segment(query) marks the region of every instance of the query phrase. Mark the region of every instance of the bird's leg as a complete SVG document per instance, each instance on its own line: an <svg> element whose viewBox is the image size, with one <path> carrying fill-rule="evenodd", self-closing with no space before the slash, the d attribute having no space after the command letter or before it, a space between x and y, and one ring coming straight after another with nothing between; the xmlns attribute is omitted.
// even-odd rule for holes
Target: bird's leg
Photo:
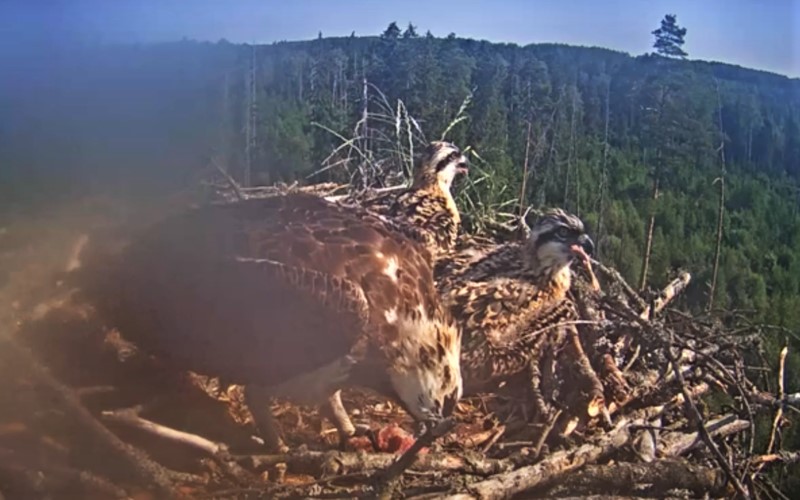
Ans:
<svg viewBox="0 0 800 500"><path fill-rule="evenodd" d="M317 405L329 400L331 394L344 384L350 377L352 368L356 362L354 358L348 355L336 359L328 364L268 387L268 391L272 397L284 398L298 404L307 405ZM340 398L337 406L342 407ZM340 412L344 414L343 407Z"/></svg>
<svg viewBox="0 0 800 500"><path fill-rule="evenodd" d="M321 406L320 411L324 417L329 419L336 428L342 441L356 434L356 429L348 415L343 405L341 398L341 390L338 390L328 398L327 403Z"/></svg>
<svg viewBox="0 0 800 500"><path fill-rule="evenodd" d="M345 408L341 399L341 390L337 390L328 399L327 403L320 407L320 411L321 415L331 421L337 430L339 437L341 449L345 448L349 438L356 436L368 436L374 445L375 440L370 427L362 425L357 426L353 424Z"/></svg>
<svg viewBox="0 0 800 500"><path fill-rule="evenodd" d="M249 386L245 387L245 398L259 431L264 439L267 446L272 449L279 449L285 446L278 435L276 424L269 408L270 398L284 398L297 404L310 405L318 405L324 401L330 408L333 422L341 436L352 429L354 434L355 430L342 404L340 397L335 394L331 396L350 376L351 369L357 361L348 355L336 359L328 364L268 387Z"/></svg>
<svg viewBox="0 0 800 500"><path fill-rule="evenodd" d="M245 402L249 409L253 417L255 426L260 436L264 439L265 445L271 452L284 453L288 452L289 450L282 438L278 429L278 425L271 411L271 396L268 391L262 387L251 385L247 385L244 390Z"/></svg>

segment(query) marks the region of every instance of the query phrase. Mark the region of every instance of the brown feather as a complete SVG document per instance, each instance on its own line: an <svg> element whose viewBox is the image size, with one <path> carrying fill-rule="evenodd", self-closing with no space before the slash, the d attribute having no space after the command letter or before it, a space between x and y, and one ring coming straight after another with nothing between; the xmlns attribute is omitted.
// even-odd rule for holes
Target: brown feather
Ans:
<svg viewBox="0 0 800 500"><path fill-rule="evenodd" d="M486 389L492 383L511 376L525 369L549 330L562 323L576 318L575 307L565 298L570 286L569 247L573 239L584 238L582 222L560 211L558 218L545 217L533 228L531 240L523 244L483 245L464 249L437 262L435 271L438 289L463 332L462 355L462 370L466 393L472 393ZM554 240L552 234L562 227L568 227L572 232L564 241Z"/></svg>
<svg viewBox="0 0 800 500"><path fill-rule="evenodd" d="M425 151L415 173L414 182L411 187L396 195L388 194L365 201L364 205L374 212L408 224L417 230L418 239L423 242L433 256L434 260L449 252L455 247L461 220L460 215L450 190L450 186L457 169L465 166L468 161L458 148L450 143L437 141L432 143Z"/></svg>
<svg viewBox="0 0 800 500"><path fill-rule="evenodd" d="M354 371L354 382L393 395L392 382L386 370L407 373L426 363L434 381L446 366L449 380L441 389L460 387L457 356L459 336L436 293L428 253L393 224L367 212L330 203L311 195L294 194L199 208L159 223L133 242L124 253L113 277L105 282L102 294L116 300L106 302L105 312L126 337L148 350L171 359L181 368L224 377L232 382L270 386L306 374L350 354L362 363ZM410 355L408 345L418 345ZM433 350L421 357L420 350Z"/></svg>

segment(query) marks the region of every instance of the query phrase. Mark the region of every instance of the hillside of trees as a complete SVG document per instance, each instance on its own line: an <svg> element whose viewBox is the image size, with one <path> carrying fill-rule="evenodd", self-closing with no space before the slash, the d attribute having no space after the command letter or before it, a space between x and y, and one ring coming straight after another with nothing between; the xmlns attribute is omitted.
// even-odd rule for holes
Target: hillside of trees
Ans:
<svg viewBox="0 0 800 500"><path fill-rule="evenodd" d="M514 213L522 205L561 206L582 216L595 236L601 259L617 267L631 283L642 283L647 253L646 282L657 288L681 270L690 271L695 279L683 302L697 312L709 308L741 311L751 320L780 326L768 332L771 350L793 341L788 371L800 385L800 189L800 80L730 65L649 55L636 57L606 49L547 44L521 46L417 33L412 25L402 31L393 23L381 36L329 38L258 46L187 41L152 45L26 47L2 54L3 65L15 69L0 85L0 204L10 205L94 189L168 188L188 184L213 159L242 182L350 180L350 172L333 164L330 152L355 135L378 157L398 142L416 144L443 136L475 152L471 180L459 187L483 206ZM720 194L724 195L722 224L719 228ZM331 167L312 177L324 164Z"/></svg>

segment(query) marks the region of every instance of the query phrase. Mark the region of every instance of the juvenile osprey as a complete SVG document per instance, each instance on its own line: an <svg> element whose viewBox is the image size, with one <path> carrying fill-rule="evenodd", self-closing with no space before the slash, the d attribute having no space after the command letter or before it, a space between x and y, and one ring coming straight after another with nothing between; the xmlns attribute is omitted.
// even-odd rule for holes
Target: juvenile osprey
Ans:
<svg viewBox="0 0 800 500"><path fill-rule="evenodd" d="M434 141L426 148L416 169L412 186L398 195L390 193L364 202L364 206L375 212L409 224L419 230L419 234L435 260L454 248L461 219L450 189L457 174L467 172L469 160L452 142Z"/></svg>
<svg viewBox="0 0 800 500"><path fill-rule="evenodd" d="M313 195L292 194L223 205L207 206L165 219L128 246L100 291L108 299L101 309L127 339L180 368L215 376L247 387L248 404L269 447L281 447L266 397L279 396L304 404L322 403L347 384L366 387L395 398L417 421L435 421L450 414L463 391L459 366L460 333L437 296L427 252L390 222L363 210L333 204Z"/></svg>
<svg viewBox="0 0 800 500"><path fill-rule="evenodd" d="M566 296L571 284L571 264L575 258L586 258L593 250L592 239L585 233L583 223L576 217L557 209L545 213L531 229L531 233L525 244L511 243L497 246L465 249L439 262L436 267L437 288L463 332L461 366L465 393L474 393L496 387L496 383L526 369L538 342L543 336L537 334L542 330L572 318L575 313Z"/></svg>

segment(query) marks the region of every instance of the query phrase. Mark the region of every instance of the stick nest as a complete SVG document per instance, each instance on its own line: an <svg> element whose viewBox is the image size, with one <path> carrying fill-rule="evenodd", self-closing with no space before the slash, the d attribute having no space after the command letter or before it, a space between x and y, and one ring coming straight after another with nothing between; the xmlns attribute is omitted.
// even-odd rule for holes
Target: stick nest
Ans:
<svg viewBox="0 0 800 500"><path fill-rule="evenodd" d="M779 450L779 432L800 398L795 394L766 392L759 377L760 329L735 312L694 315L673 307L692 278L682 273L664 290L638 294L613 270L596 261L579 269L571 295L582 318L567 337L544 339L540 356L549 356L549 369L511 380L495 392L461 400L454 418L454 429L398 467L398 454L374 449L369 440L353 440L349 449L337 450L334 428L315 410L277 401L273 408L292 451L284 455L266 455L253 437L252 423L240 387L198 374L176 373L124 341L122 335L101 325L90 305L79 302L57 272L66 260L74 268L74 245L86 245L86 235L51 226L27 238L38 245L17 244L3 263L15 267L0 296L3 305L0 361L3 389L0 393L0 497L190 498L323 498L346 497L419 498L563 498L601 494L631 497L743 497L778 496L766 473L770 467L800 461L798 453ZM408 416L392 402L363 391L346 391L343 399L355 422L378 428L414 429ZM299 189L341 199L348 191L339 185L283 186L244 190L222 184L213 188L217 199L230 202L247 196L270 196ZM520 236L522 227L498 223L494 233L475 236L496 241ZM767 446L756 447L756 422L764 422L771 437ZM60 217L81 217L65 210Z"/></svg>

